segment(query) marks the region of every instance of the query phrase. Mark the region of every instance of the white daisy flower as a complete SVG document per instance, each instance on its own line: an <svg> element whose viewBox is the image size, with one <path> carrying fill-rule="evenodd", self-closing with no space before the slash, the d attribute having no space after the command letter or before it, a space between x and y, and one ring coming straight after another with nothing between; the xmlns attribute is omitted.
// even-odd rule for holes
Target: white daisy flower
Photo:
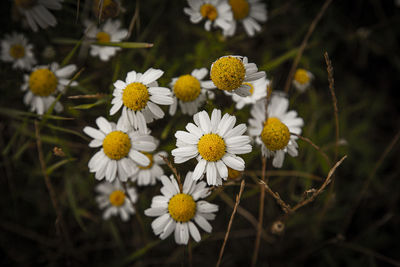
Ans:
<svg viewBox="0 0 400 267"><path fill-rule="evenodd" d="M182 193L174 177L161 176L161 181L163 185L161 189L162 195L155 196L152 200L151 208L145 210L145 215L152 217L158 217L152 223L152 227L155 235L159 236L164 241L173 231L176 244L187 244L190 236L197 242L201 241L201 237L195 223L206 232L210 233L213 229L208 220L214 220L215 216L214 212L218 212L218 206L200 199L207 197L211 192L204 182L196 182L191 178L192 174L190 171L186 176L183 187Z"/></svg>
<svg viewBox="0 0 400 267"><path fill-rule="evenodd" d="M261 3L260 0L229 0L228 2L232 9L234 20L231 21L231 25L229 29L223 32L225 36L234 36L237 26L237 22L241 22L243 25L247 34L250 36L254 36L256 32L261 32L261 27L258 22L266 22L267 18L267 12L265 3Z"/></svg>
<svg viewBox="0 0 400 267"><path fill-rule="evenodd" d="M95 189L99 195L96 197L96 201L98 204L100 209L104 209L103 219L107 220L112 216L120 215L120 216L123 221L127 221L131 215L135 213L135 209L133 204L137 202L138 195L134 187L129 187L127 184L127 190L124 189L120 182L117 180L112 183L107 182L103 182L97 185Z"/></svg>
<svg viewBox="0 0 400 267"><path fill-rule="evenodd" d="M211 84L210 86L210 81L202 81L208 73L207 68L203 68L199 69L194 69L191 74L183 75L177 78L173 78L170 86L173 92L173 104L170 106L169 111L170 115L175 115L178 103L179 102L180 107L182 111L182 114L187 114L191 116L198 111L198 108L205 102L206 98L207 89L204 88L207 87L214 86Z"/></svg>
<svg viewBox="0 0 400 267"><path fill-rule="evenodd" d="M310 86L311 82L314 78L314 75L310 72L304 69L300 68L296 70L293 80L293 84L298 91L302 93Z"/></svg>
<svg viewBox="0 0 400 267"><path fill-rule="evenodd" d="M53 14L48 10L59 10L62 8L62 4L63 0L14 0L15 5L17 9L20 13L24 15L30 27L34 32L38 31L38 26L43 29L47 29L49 25L53 27L57 25L57 21Z"/></svg>
<svg viewBox="0 0 400 267"><path fill-rule="evenodd" d="M124 182L137 171L137 165L145 166L150 164L150 159L142 152L151 152L155 150L156 146L154 138L148 134L142 133L132 130L126 131L122 124L121 118L117 124L108 122L105 118L99 117L95 120L99 130L88 126L83 129L85 133L94 139L89 143L89 147L101 147L101 150L96 153L90 160L88 164L90 171L95 173L95 178L99 180L104 178L110 182L114 181L117 176L120 181Z"/></svg>
<svg viewBox="0 0 400 267"><path fill-rule="evenodd" d="M211 67L210 75L211 79L214 84L218 89L223 90L243 96L250 96L250 86L245 83L257 80L261 78L266 76L264 71L259 72L256 64L252 63L248 63L247 57L237 56L223 56L214 62Z"/></svg>
<svg viewBox="0 0 400 267"><path fill-rule="evenodd" d="M63 92L68 85L73 86L77 85L76 81L71 81L68 79L77 69L76 65L71 64L60 68L59 64L54 62L48 66L36 66L29 75L24 75L24 83L21 87L22 91L27 91L23 100L25 104L31 107L31 111L41 115L45 113L56 99L54 95L58 92ZM61 104L57 102L54 107L55 112L60 112L64 109Z"/></svg>
<svg viewBox="0 0 400 267"><path fill-rule="evenodd" d="M97 41L98 42L119 42L126 38L128 33L127 29L121 29L121 21L108 19L99 29L95 22L85 21L86 28L85 35L89 38ZM97 56L103 61L108 61L111 57L115 55L117 51L122 49L119 47L103 46L95 45L90 45L90 54L95 57Z"/></svg>
<svg viewBox="0 0 400 267"><path fill-rule="evenodd" d="M145 152L141 152L149 158L150 163L146 165L138 165L138 169L130 179L134 182L137 181L137 185L142 186L155 185L157 179L158 181L163 174L164 176L164 171L160 165L166 164L161 156L166 157L169 155L164 151L157 152L149 153ZM156 144L158 147L158 140L156 140Z"/></svg>
<svg viewBox="0 0 400 267"><path fill-rule="evenodd" d="M302 118L297 117L297 112L293 110L288 111L289 102L286 97L273 94L267 108L268 118L266 121L265 106L265 101L258 101L253 107L251 111L252 119L249 120L249 134L256 138L256 143L260 144L262 148L262 155L266 157L273 157L272 165L277 168L282 168L283 163L286 152L293 157L298 156L297 136L291 134L291 133L300 134L304 123Z"/></svg>
<svg viewBox="0 0 400 267"><path fill-rule="evenodd" d="M235 155L238 154L245 154L251 152L252 148L250 144L251 140L249 136L242 135L247 129L246 124L240 124L235 127L236 117L225 113L221 119L221 110L214 109L210 118L206 111L201 111L193 116L195 124L191 123L186 125L187 131L177 131L175 135L177 139L176 146L178 147L171 152L174 157L175 163L182 163L194 158L198 159L198 163L194 170L192 178L195 180L201 179L206 172L208 185L222 185L222 179L226 180L228 176L228 167L239 171L243 171L245 167L245 163L243 159Z"/></svg>
<svg viewBox="0 0 400 267"><path fill-rule="evenodd" d="M6 34L4 38L1 42L1 59L5 62L13 62L13 69L20 69L31 70L32 66L36 64L36 60L32 51L33 45L28 43L28 41L23 34L14 33L10 34L10 35Z"/></svg>
<svg viewBox="0 0 400 267"><path fill-rule="evenodd" d="M158 84L156 80L162 76L164 72L162 70L150 68L144 74L132 71L127 74L125 82L118 80L114 83L115 88L113 93L112 106L110 110L110 115L114 115L116 113L122 108L122 121L126 128L131 126L141 132L147 128L146 123L150 123L155 119L159 119L164 117L164 113L160 107L156 104L165 105L171 105L173 102L170 89L163 87L158 87Z"/></svg>
<svg viewBox="0 0 400 267"><path fill-rule="evenodd" d="M211 26L218 27L224 30L224 31L229 29L233 16L231 9L229 5L226 1L222 0L188 0L189 8L184 8L184 13L190 16L190 21L196 24L205 19L205 29L210 32Z"/></svg>
<svg viewBox="0 0 400 267"><path fill-rule="evenodd" d="M264 77L262 78L252 82L244 83L245 84L249 86L250 86L250 95L245 97L240 96L236 94L232 94L226 91L224 92L227 94L231 95L233 100L236 102L236 107L237 109L241 109L246 105L250 105L254 104L259 100L267 97L268 89L268 88L270 81Z"/></svg>

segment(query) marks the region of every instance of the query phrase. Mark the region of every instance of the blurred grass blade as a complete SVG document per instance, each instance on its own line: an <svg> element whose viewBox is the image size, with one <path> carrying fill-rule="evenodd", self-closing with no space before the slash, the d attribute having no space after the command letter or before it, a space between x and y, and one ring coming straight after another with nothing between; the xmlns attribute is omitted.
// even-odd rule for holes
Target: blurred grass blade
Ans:
<svg viewBox="0 0 400 267"><path fill-rule="evenodd" d="M94 45L104 46L108 46L119 47L128 49L145 48L150 48L154 45L152 43L140 42L87 42ZM81 40L77 40L65 38L56 38L52 40L54 41L53 42L60 44L77 44L81 42Z"/></svg>
<svg viewBox="0 0 400 267"><path fill-rule="evenodd" d="M68 201L73 212L75 218L80 227L85 231L86 231L86 228L80 216L81 212L78 208L78 207L76 203L75 192L73 191L73 187L72 180L70 179L65 179L66 183L66 191L68 199Z"/></svg>
<svg viewBox="0 0 400 267"><path fill-rule="evenodd" d="M70 61L72 57L73 57L80 46L82 44L83 38L81 39L77 42L73 48L63 60L61 64L61 67L67 65Z"/></svg>
<svg viewBox="0 0 400 267"><path fill-rule="evenodd" d="M154 247L158 245L161 241L162 240L156 240L152 242L147 244L147 245L140 249L135 251L130 255L123 260L121 264L121 266L124 266L134 261L144 255L150 250Z"/></svg>
<svg viewBox="0 0 400 267"><path fill-rule="evenodd" d="M0 114L10 117L15 118L24 117L30 117L39 118L40 116L36 114L35 113L22 111L8 108L0 108ZM60 120L74 120L74 118L71 118L53 115L49 115L48 114L47 119Z"/></svg>
<svg viewBox="0 0 400 267"><path fill-rule="evenodd" d="M57 126L47 123L45 126L49 128L54 130L63 132L71 134L78 136L87 141L90 141L90 139L79 132L66 128L61 127Z"/></svg>
<svg viewBox="0 0 400 267"><path fill-rule="evenodd" d="M107 102L108 98L103 98L101 99L100 99L93 103L88 104L84 104L71 107L71 109L85 110L102 104Z"/></svg>
<svg viewBox="0 0 400 267"><path fill-rule="evenodd" d="M76 160L76 158L67 158L69 159L65 159L58 162L52 165L46 169L46 173L49 175L53 173L55 170L64 165L68 163Z"/></svg>

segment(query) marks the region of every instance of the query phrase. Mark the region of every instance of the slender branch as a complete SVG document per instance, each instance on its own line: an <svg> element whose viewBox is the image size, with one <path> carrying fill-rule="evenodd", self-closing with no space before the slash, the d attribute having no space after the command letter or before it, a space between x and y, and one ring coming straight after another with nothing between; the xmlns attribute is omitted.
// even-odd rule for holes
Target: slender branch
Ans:
<svg viewBox="0 0 400 267"><path fill-rule="evenodd" d="M329 158L325 152L321 150L321 148L310 140L309 138L301 136L301 135L295 133L291 133L289 134L294 135L313 146L325 159L327 161L328 165L331 165L331 162Z"/></svg>
<svg viewBox="0 0 400 267"><path fill-rule="evenodd" d="M292 65L284 87L284 92L288 93L290 88L291 83L296 69L302 55L306 46L307 46L308 41L320 20L329 6L331 4L332 0L326 0L319 12L314 19L310 25L310 26L301 44L295 59Z"/></svg>
<svg viewBox="0 0 400 267"><path fill-rule="evenodd" d="M63 238L69 248L72 248L72 243L65 223L62 214L61 208L59 204L57 199L57 195L53 187L49 176L46 171L46 166L42 149L42 143L40 135L39 123L36 119L34 122L35 127L36 141L38 151L38 155L43 176L44 176L45 183L49 193L53 207L55 210L57 215L56 222L63 236Z"/></svg>
<svg viewBox="0 0 400 267"><path fill-rule="evenodd" d="M246 181L242 180L239 193L238 194L236 197L236 200L235 205L230 218L224 240L220 251L218 260L216 266L217 267L219 267L221 263L222 258L224 251L229 235L233 221L234 218L237 210L237 208L240 202L240 199L244 189L245 182Z"/></svg>
<svg viewBox="0 0 400 267"><path fill-rule="evenodd" d="M179 187L181 192L182 192L183 188L183 186L181 180L180 174L178 173L176 169L173 165L168 159L168 158L162 155L160 155L160 156L171 170L174 174L178 182Z"/></svg>
<svg viewBox="0 0 400 267"><path fill-rule="evenodd" d="M257 229L257 233L256 237L254 250L252 260L252 266L255 266L257 262L258 254L260 245L261 233L263 228L262 228L264 213L264 208L265 192L264 188L260 183L260 194L259 211L259 215ZM266 159L264 156L262 159L262 181L265 181L266 173Z"/></svg>
<svg viewBox="0 0 400 267"><path fill-rule="evenodd" d="M99 93L95 94L87 95L80 95L68 96L68 99L94 99L92 98L96 99L99 99L104 98L108 96L107 94Z"/></svg>
<svg viewBox="0 0 400 267"><path fill-rule="evenodd" d="M128 39L131 35L136 22L138 20L139 12L139 1L137 0L136 3L135 11L130 23L128 30L128 34L126 38Z"/></svg>
<svg viewBox="0 0 400 267"><path fill-rule="evenodd" d="M268 193L274 198L281 207L282 209L286 214L290 212L291 208L291 207L282 200L280 196L277 192L273 192L269 186L268 185L268 184L261 180L259 180L259 183L263 185Z"/></svg>

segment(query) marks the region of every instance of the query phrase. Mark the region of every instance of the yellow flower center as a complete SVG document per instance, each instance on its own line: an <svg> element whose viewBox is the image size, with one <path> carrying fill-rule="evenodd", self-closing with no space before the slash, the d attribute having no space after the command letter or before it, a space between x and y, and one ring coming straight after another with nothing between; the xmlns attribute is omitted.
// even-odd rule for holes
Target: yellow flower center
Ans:
<svg viewBox="0 0 400 267"><path fill-rule="evenodd" d="M245 77L245 67L241 60L235 57L227 56L229 57L223 57L217 60L213 65L210 73L211 79L216 86L220 89L230 91L234 90L240 87Z"/></svg>
<svg viewBox="0 0 400 267"><path fill-rule="evenodd" d="M140 152L147 156L150 161L150 163L146 166L142 166L138 165L139 168L144 170L149 169L151 168L154 162L153 159L153 155L149 153L145 152Z"/></svg>
<svg viewBox="0 0 400 267"><path fill-rule="evenodd" d="M29 88L32 92L33 94L45 97L45 96L49 96L51 94L56 90L58 82L57 78L53 72L46 68L42 68L34 71L30 74L29 81Z"/></svg>
<svg viewBox="0 0 400 267"><path fill-rule="evenodd" d="M130 137L126 133L119 131L114 131L110 133L104 138L103 143L103 149L105 154L111 159L115 160L119 160L128 155L129 152L131 148L131 142Z"/></svg>
<svg viewBox="0 0 400 267"><path fill-rule="evenodd" d="M9 52L12 57L16 59L20 59L20 58L24 57L25 53L25 49L24 46L17 44L11 46Z"/></svg>
<svg viewBox="0 0 400 267"><path fill-rule="evenodd" d="M249 92L250 90L250 95L253 95L254 91L254 86L250 83L245 82L245 83L242 84L247 85L251 88L250 89Z"/></svg>
<svg viewBox="0 0 400 267"><path fill-rule="evenodd" d="M288 127L284 124L277 118L273 117L271 117L265 122L264 127L261 134L261 138L266 147L271 151L275 151L280 150L286 147L289 141L290 137L290 133Z"/></svg>
<svg viewBox="0 0 400 267"><path fill-rule="evenodd" d="M218 14L218 12L216 8L211 4L205 4L201 6L200 11L201 15L205 18L207 18L212 21L213 21L217 18Z"/></svg>
<svg viewBox="0 0 400 267"><path fill-rule="evenodd" d="M233 15L236 20L241 20L248 16L249 12L249 3L245 0L229 0L229 3L232 9Z"/></svg>
<svg viewBox="0 0 400 267"><path fill-rule="evenodd" d="M215 134L204 134L200 139L198 143L198 149L199 153L205 160L210 161L217 161L221 159L224 155L225 153L226 145L224 141L219 135Z"/></svg>
<svg viewBox="0 0 400 267"><path fill-rule="evenodd" d="M110 38L111 39L109 34L105 32L98 32L96 36L98 42L110 42Z"/></svg>
<svg viewBox="0 0 400 267"><path fill-rule="evenodd" d="M110 203L114 206L119 207L123 205L125 201L125 193L123 191L119 190L115 190L109 195L109 199Z"/></svg>
<svg viewBox="0 0 400 267"><path fill-rule="evenodd" d="M199 95L201 91L200 81L191 75L181 75L175 83L173 89L175 94L177 98L181 100L181 101L188 102L194 101Z"/></svg>
<svg viewBox="0 0 400 267"><path fill-rule="evenodd" d="M310 77L305 69L301 69L301 68L296 70L294 78L295 80L296 81L301 84L305 84L309 82L310 81Z"/></svg>
<svg viewBox="0 0 400 267"><path fill-rule="evenodd" d="M149 99L149 95L147 87L141 83L135 82L126 86L125 90L124 88L122 99L125 106L135 111L141 110L146 107L147 103Z"/></svg>
<svg viewBox="0 0 400 267"><path fill-rule="evenodd" d="M178 222L187 222L192 219L195 215L196 211L196 203L191 195L180 193L181 194L177 194L170 199L168 205L168 209L169 213L174 220Z"/></svg>
<svg viewBox="0 0 400 267"><path fill-rule="evenodd" d="M20 7L24 9L29 9L36 5L37 1L38 0L14 0L15 4Z"/></svg>
<svg viewBox="0 0 400 267"><path fill-rule="evenodd" d="M228 179L230 179L234 180L238 178L239 178L242 173L243 172L239 171L233 169L229 167L228 168Z"/></svg>

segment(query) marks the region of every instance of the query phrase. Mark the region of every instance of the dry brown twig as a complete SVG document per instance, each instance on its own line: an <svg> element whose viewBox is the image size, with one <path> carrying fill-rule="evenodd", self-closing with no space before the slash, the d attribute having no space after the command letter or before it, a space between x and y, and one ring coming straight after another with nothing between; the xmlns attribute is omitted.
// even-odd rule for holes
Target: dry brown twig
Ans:
<svg viewBox="0 0 400 267"><path fill-rule="evenodd" d="M138 18L139 16L139 1L137 0L136 3L135 11L130 23L128 30L128 33L126 38L128 39L131 35L136 22L136 21L139 22ZM137 30L139 26L139 23L137 23Z"/></svg>
<svg viewBox="0 0 400 267"><path fill-rule="evenodd" d="M245 182L246 181L242 180L239 192L237 196L236 195L236 200L234 208L232 212L231 217L229 221L227 229L222 246L220 251L218 260L216 265L217 267L220 266L222 258L227 241L229 237L229 235L233 221L234 218L239 204L240 203L240 199L242 195L244 188Z"/></svg>
<svg viewBox="0 0 400 267"><path fill-rule="evenodd" d="M284 90L285 93L288 93L290 88L295 71L302 55L307 45L308 41L320 20L329 6L331 4L332 0L326 0L319 12L311 23L309 28L299 48L298 52L289 72L289 74L285 83Z"/></svg>
<svg viewBox="0 0 400 267"><path fill-rule="evenodd" d="M175 176L178 182L179 187L181 192L182 192L183 188L183 184L182 183L180 174L178 173L176 168L173 165L168 159L168 158L162 155L160 155L160 156L171 170Z"/></svg>
<svg viewBox="0 0 400 267"><path fill-rule="evenodd" d="M321 150L321 148L310 140L309 138L301 136L301 135L295 133L291 133L289 134L297 136L300 139L308 143L316 149L324 158L327 161L328 165L331 165L331 162L329 158L325 152Z"/></svg>

